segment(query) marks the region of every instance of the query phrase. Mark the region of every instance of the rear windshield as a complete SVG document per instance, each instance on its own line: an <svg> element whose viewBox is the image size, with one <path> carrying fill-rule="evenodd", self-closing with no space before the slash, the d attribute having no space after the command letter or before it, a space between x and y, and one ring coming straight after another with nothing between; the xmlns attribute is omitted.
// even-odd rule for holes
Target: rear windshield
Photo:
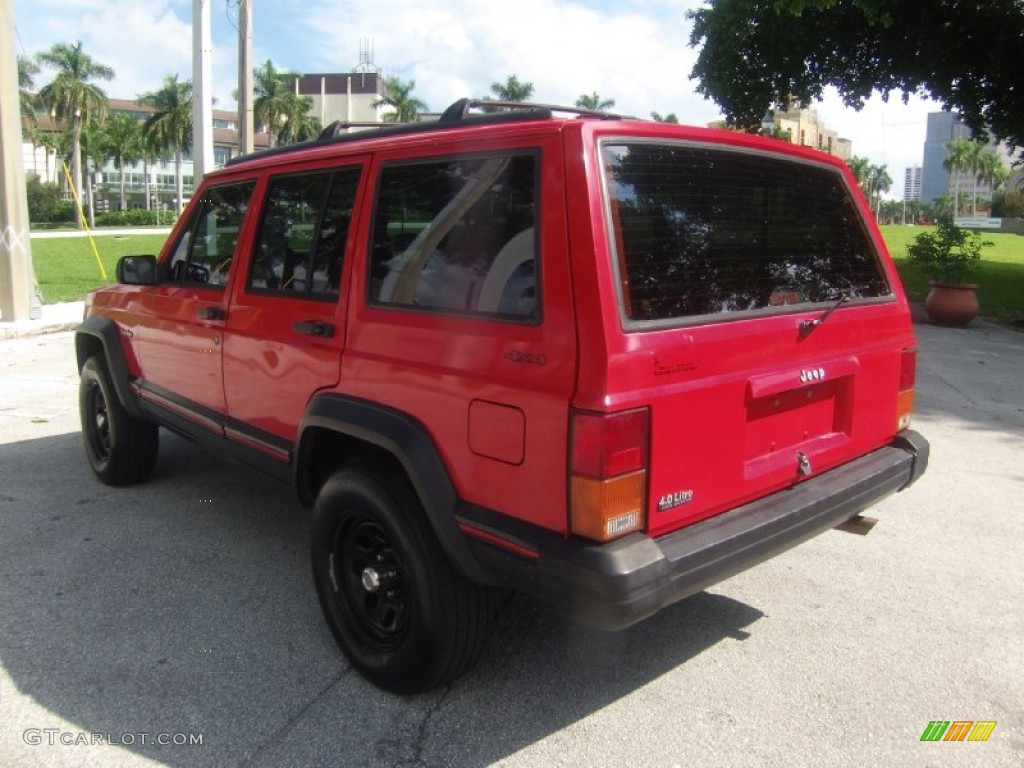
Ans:
<svg viewBox="0 0 1024 768"><path fill-rule="evenodd" d="M641 323L697 318L702 321L782 310L793 305L887 297L892 294L855 204L836 169L733 150L685 144L609 141L602 145L608 212L626 321Z"/></svg>

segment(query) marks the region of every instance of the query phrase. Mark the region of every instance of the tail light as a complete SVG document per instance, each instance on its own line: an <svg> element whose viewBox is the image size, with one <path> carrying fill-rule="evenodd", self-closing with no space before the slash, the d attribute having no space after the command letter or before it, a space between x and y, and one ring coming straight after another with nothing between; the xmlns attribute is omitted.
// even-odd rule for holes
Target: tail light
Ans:
<svg viewBox="0 0 1024 768"><path fill-rule="evenodd" d="M898 402L898 415L897 432L907 429L910 425L914 404L914 389L916 377L917 348L909 348L902 350Z"/></svg>
<svg viewBox="0 0 1024 768"><path fill-rule="evenodd" d="M570 484L570 530L574 534L594 540L604 542L644 528L645 518L650 410L642 408L610 414L577 411L572 417L571 475Z"/></svg>

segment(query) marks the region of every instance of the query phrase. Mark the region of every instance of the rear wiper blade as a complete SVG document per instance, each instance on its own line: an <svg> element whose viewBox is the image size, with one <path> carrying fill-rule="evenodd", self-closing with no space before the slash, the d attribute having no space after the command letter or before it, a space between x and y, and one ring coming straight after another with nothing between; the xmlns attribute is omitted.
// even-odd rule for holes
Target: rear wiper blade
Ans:
<svg viewBox="0 0 1024 768"><path fill-rule="evenodd" d="M852 299L848 294L843 294L836 303L831 306L820 316L812 320L802 320L799 324L799 334L801 338L805 338L819 326L824 323L833 312Z"/></svg>

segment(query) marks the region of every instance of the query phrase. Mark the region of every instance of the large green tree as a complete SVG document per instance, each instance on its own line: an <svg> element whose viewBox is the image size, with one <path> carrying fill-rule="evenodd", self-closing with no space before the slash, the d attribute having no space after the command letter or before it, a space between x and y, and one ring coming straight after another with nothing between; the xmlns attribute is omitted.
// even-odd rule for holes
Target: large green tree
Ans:
<svg viewBox="0 0 1024 768"><path fill-rule="evenodd" d="M961 174L971 172L976 167L981 150L981 145L977 142L962 138L958 138L946 144L946 156L943 162L944 169L951 174L953 182L952 204L954 217L959 215L960 186Z"/></svg>
<svg viewBox="0 0 1024 768"><path fill-rule="evenodd" d="M36 122L36 114L34 102L35 97L32 91L34 84L34 78L39 72L39 66L31 59L18 55L17 64L20 110L22 118L28 120L33 126Z"/></svg>
<svg viewBox="0 0 1024 768"><path fill-rule="evenodd" d="M54 79L40 90L40 97L43 102L63 124L71 123L73 181L78 198L82 200L82 170L81 139L84 126L94 120L102 118L106 111L108 101L105 93L93 80L111 80L114 75L113 69L95 61L83 51L81 41L72 45L60 43L37 56L39 63L57 71ZM76 227L81 228L80 217L75 216Z"/></svg>
<svg viewBox="0 0 1024 768"><path fill-rule="evenodd" d="M120 178L119 192L120 210L126 210L126 166L134 165L143 158L143 142L142 125L137 119L126 113L120 112L110 118L103 127L109 155L118 169Z"/></svg>
<svg viewBox="0 0 1024 768"><path fill-rule="evenodd" d="M420 112L428 110L426 103L411 94L415 86L415 80L404 82L397 77L386 77L385 82L385 91L381 98L374 103L374 107L388 106L395 110L386 115L384 119L389 122L409 123L418 121Z"/></svg>
<svg viewBox="0 0 1024 768"><path fill-rule="evenodd" d="M960 115L979 137L986 128L1014 145L1024 145L1024 68L1019 65L1024 29L1024 2L1016 0L711 0L703 7L687 14L694 24L689 43L701 50L690 77L699 79L698 91L718 103L730 122L755 129L768 106L819 101L827 85L836 87L847 106L859 108L873 92L927 95Z"/></svg>
<svg viewBox="0 0 1024 768"><path fill-rule="evenodd" d="M578 108L593 111L603 112L615 107L615 99L603 99L596 91L589 94L581 94L574 104Z"/></svg>
<svg viewBox="0 0 1024 768"><path fill-rule="evenodd" d="M534 92L534 86L532 82L521 82L514 73L507 77L506 82L502 83L496 81L491 84L490 89L491 93L496 100L510 102L525 102L531 98Z"/></svg>
<svg viewBox="0 0 1024 768"><path fill-rule="evenodd" d="M183 191L183 163L184 155L191 146L193 130L193 92L191 80L179 81L178 75L168 75L160 90L144 94L138 98L138 102L155 110L151 117L146 120L143 127L143 133L150 147L160 152L173 152L175 159L176 194L179 213L184 198Z"/></svg>
<svg viewBox="0 0 1024 768"><path fill-rule="evenodd" d="M277 132L277 140L279 144L286 144L314 139L318 136L323 127L319 119L310 113L314 104L310 97L290 93L284 107L284 111L280 116L280 126Z"/></svg>
<svg viewBox="0 0 1024 768"><path fill-rule="evenodd" d="M266 126L269 134L269 146L275 146L290 112L295 112L295 102L297 98L291 87L296 75L288 70L279 70L269 58L262 66L254 69L254 117L257 122Z"/></svg>

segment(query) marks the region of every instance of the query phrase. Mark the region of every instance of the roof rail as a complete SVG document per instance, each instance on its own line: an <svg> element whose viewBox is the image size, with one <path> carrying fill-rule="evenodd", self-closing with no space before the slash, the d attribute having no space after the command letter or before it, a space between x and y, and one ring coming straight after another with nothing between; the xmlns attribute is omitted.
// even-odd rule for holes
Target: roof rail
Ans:
<svg viewBox="0 0 1024 768"><path fill-rule="evenodd" d="M314 140L273 148L231 158L225 166L234 166L272 156L288 154L305 149L339 143L352 143L387 136L422 133L446 130L461 126L523 121L552 119L554 112L564 112L583 117L592 117L604 119L621 119L622 116L570 107L518 102L480 100L464 98L453 103L443 112L438 120L429 122L392 124L383 123L355 123L336 121L328 125ZM366 129L355 133L342 133L351 126ZM480 112L469 112L475 108Z"/></svg>
<svg viewBox="0 0 1024 768"><path fill-rule="evenodd" d="M449 106L442 115L441 121L450 116L452 121L463 119L469 114L469 110L474 108L479 109L486 113L493 113L500 110L513 111L546 111L549 117L556 112L572 114L581 117L589 117L614 120L627 118L626 116L594 110L542 103L463 98Z"/></svg>

